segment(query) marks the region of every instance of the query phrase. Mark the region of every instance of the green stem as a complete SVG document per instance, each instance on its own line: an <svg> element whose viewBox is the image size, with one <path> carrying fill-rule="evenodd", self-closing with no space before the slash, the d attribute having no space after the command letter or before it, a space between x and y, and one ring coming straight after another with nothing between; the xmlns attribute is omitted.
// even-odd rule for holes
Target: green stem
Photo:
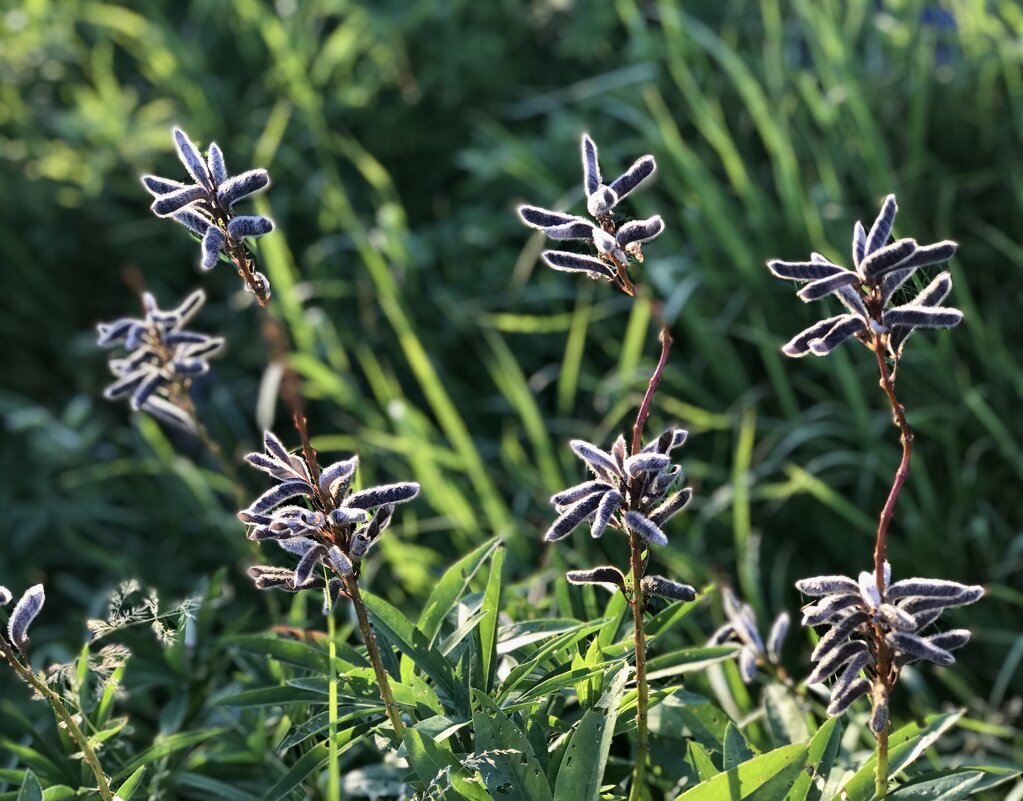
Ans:
<svg viewBox="0 0 1023 801"><path fill-rule="evenodd" d="M649 691L646 673L646 649L644 623L645 598L642 587L642 580L644 567L642 557L643 545L638 536L630 533L630 559L633 584L632 606L634 627L634 644L636 668L637 696L637 736L632 783L629 797L630 801L638 801L642 795L649 749L648 722L648 707Z"/></svg>
<svg viewBox="0 0 1023 801"><path fill-rule="evenodd" d="M64 725L71 739L75 742L96 778L98 790L103 801L113 801L114 797L96 752L89 743L88 739L64 705L63 699L40 679L28 666L22 664L14 654L6 641L0 636L0 651L20 678L28 684L48 702L57 717Z"/></svg>
<svg viewBox="0 0 1023 801"><path fill-rule="evenodd" d="M875 798L879 801L887 797L889 764L888 753L888 727L886 726L883 732L877 736L877 761L875 775Z"/></svg>
<svg viewBox="0 0 1023 801"><path fill-rule="evenodd" d="M328 589L327 594L328 609L327 614L327 622L329 657L328 716L328 801L340 801L341 797L338 745L337 740L338 718L337 679L335 660L336 660L335 625L333 603Z"/></svg>
<svg viewBox="0 0 1023 801"><path fill-rule="evenodd" d="M644 544L637 535L630 533L630 565L632 577L632 609L633 613L637 692L637 739L634 770L629 797L630 801L638 801L643 793L649 749L648 716L649 690L646 672L646 648L644 622L645 602L642 583L645 566L643 556ZM672 339L667 325L662 324L659 336L661 348L658 363L650 379L633 427L631 449L633 455L641 452L644 427L649 415L654 395L663 375L671 349ZM630 503L639 504L639 482L634 482L631 492Z"/></svg>
<svg viewBox="0 0 1023 801"><path fill-rule="evenodd" d="M387 672L383 665L374 634L369 621L367 610L359 589L357 577L353 574L349 574L345 579L345 586L355 609L360 629L376 678L380 694L397 739L402 739L406 731L392 693Z"/></svg>

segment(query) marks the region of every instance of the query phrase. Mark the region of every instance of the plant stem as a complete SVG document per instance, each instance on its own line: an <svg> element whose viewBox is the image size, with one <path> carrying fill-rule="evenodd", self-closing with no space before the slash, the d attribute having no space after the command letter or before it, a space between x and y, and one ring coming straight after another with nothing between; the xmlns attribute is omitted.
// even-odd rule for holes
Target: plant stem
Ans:
<svg viewBox="0 0 1023 801"><path fill-rule="evenodd" d="M875 334L874 344L880 375L880 385L887 396L892 410L893 424L899 429L902 448L902 456L888 496L880 514L874 556L875 581L882 599L886 591L884 569L887 558L887 532L894 514L896 501L907 479L912 453L913 433L906 420L905 409L896 396L894 376L889 372L886 359L887 342L884 334ZM879 626L875 628L878 665L877 677L883 688L882 698L873 700L873 704L882 703L887 704L892 687L892 655ZM887 794L889 765L888 760L888 727L887 722L881 731L875 734L877 745L877 759L875 775L875 797L883 800Z"/></svg>
<svg viewBox="0 0 1023 801"><path fill-rule="evenodd" d="M385 705L388 716L394 729L396 738L400 740L404 737L405 729L391 691L387 672L383 665L379 650L369 620L367 611L359 589L357 577L353 574L345 576L345 586L355 609L359 625L369 658L373 667L382 699Z"/></svg>
<svg viewBox="0 0 1023 801"><path fill-rule="evenodd" d="M644 567L642 557L643 543L637 535L630 533L630 558L633 583L632 605L634 628L634 644L636 667L637 695L637 738L632 783L629 797L630 801L637 801L641 798L645 775L649 748L648 723L648 705L649 691L646 673L646 649L644 623L644 615L645 599L642 587L642 580Z"/></svg>
<svg viewBox="0 0 1023 801"><path fill-rule="evenodd" d="M328 790L327 797L328 801L340 801L341 797L338 747L337 742L338 715L337 678L335 662L336 656L334 607L329 589L326 593L328 607L327 614L328 647L329 651L328 721Z"/></svg>
<svg viewBox="0 0 1023 801"><path fill-rule="evenodd" d="M874 343L880 374L880 385L888 397L892 410L894 424L899 428L902 447L902 457L887 499L880 515L874 556L876 581L879 591L883 594L885 590L884 581L884 564L887 554L887 531L894 513L896 500L907 479L912 451L913 433L906 420L904 406L898 402L895 392L894 380L888 370L885 355L886 343L881 334L876 334Z"/></svg>
<svg viewBox="0 0 1023 801"><path fill-rule="evenodd" d="M89 766L95 776L99 793L103 801L113 801L114 796L96 752L89 743L88 739L64 705L63 699L33 672L30 667L22 664L14 654L4 639L0 636L0 651L19 677L45 698L58 718L64 725L69 735L79 748L85 761Z"/></svg>
<svg viewBox="0 0 1023 801"><path fill-rule="evenodd" d="M645 599L642 586L642 582L645 565L643 557L644 544L637 534L629 532L630 564L633 583L631 604L633 613L637 692L637 738L632 783L629 797L630 801L637 801L642 797L649 749L648 717L649 689L646 674L646 648L644 624ZM661 351L657 366L651 377L637 414L632 433L631 454L638 454L642 449L642 440L645 424L650 412L651 404L667 363L673 339L666 325L662 325L659 336ZM638 503L638 486L633 486L632 501Z"/></svg>

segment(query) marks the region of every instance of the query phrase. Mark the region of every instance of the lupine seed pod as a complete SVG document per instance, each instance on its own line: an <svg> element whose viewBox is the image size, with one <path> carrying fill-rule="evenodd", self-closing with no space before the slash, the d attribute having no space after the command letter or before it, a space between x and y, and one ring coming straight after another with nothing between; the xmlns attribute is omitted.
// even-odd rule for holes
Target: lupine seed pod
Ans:
<svg viewBox="0 0 1023 801"><path fill-rule="evenodd" d="M955 663L955 658L950 652L928 640L911 633L895 631L887 635L892 646L899 650L916 657L943 666L947 666Z"/></svg>
<svg viewBox="0 0 1023 801"><path fill-rule="evenodd" d="M755 675L757 667L757 651L752 645L746 645L739 651L738 664L740 676L743 682L747 684L751 682Z"/></svg>
<svg viewBox="0 0 1023 801"><path fill-rule="evenodd" d="M786 612L781 612L775 620L769 632L766 644L767 655L771 661L777 663L781 661L781 654L782 646L790 626L790 615Z"/></svg>
<svg viewBox="0 0 1023 801"><path fill-rule="evenodd" d="M578 570L566 572L566 577L571 584L611 584L624 591L626 586L625 578L621 571L612 566L603 566L585 570Z"/></svg>
<svg viewBox="0 0 1023 801"><path fill-rule="evenodd" d="M659 527L641 513L628 510L625 514L625 520L630 530L647 543L663 546L667 545L667 537Z"/></svg>
<svg viewBox="0 0 1023 801"><path fill-rule="evenodd" d="M5 586L0 586L0 607L5 606L12 600L12 594Z"/></svg>
<svg viewBox="0 0 1023 801"><path fill-rule="evenodd" d="M857 605L861 602L860 596L848 594L828 596L818 603L804 608L802 626L816 626L836 618L844 610Z"/></svg>
<svg viewBox="0 0 1023 801"><path fill-rule="evenodd" d="M807 679L807 684L818 684L835 673L854 657L867 651L867 647L864 642L857 640L850 640L821 655L814 670Z"/></svg>
<svg viewBox="0 0 1023 801"><path fill-rule="evenodd" d="M795 586L802 594L814 597L818 597L840 592L859 593L859 584L846 576L836 575L834 576L821 576L797 581Z"/></svg>
<svg viewBox="0 0 1023 801"><path fill-rule="evenodd" d="M605 530L613 515L617 513L623 502L623 498L621 494L615 490L609 489L602 496L596 510L591 526L591 536L594 538L599 538Z"/></svg>
<svg viewBox="0 0 1023 801"><path fill-rule="evenodd" d="M342 503L346 508L365 509L386 505L408 502L417 496L420 490L420 484L413 482L402 482L368 489L352 494Z"/></svg>
<svg viewBox="0 0 1023 801"><path fill-rule="evenodd" d="M871 684L868 680L860 678L855 680L848 685L841 694L832 696L826 711L829 716L837 716L846 711L851 704L868 693L871 688Z"/></svg>
<svg viewBox="0 0 1023 801"><path fill-rule="evenodd" d="M697 593L695 588L689 585L671 580L661 576L654 575L644 577L642 584L644 593L657 595L679 601L690 602L695 600Z"/></svg>
<svg viewBox="0 0 1023 801"><path fill-rule="evenodd" d="M31 624L41 610L45 601L45 592L42 584L37 584L28 589L21 597L17 603L8 621L8 639L17 649L23 651L28 639L28 630Z"/></svg>
<svg viewBox="0 0 1023 801"><path fill-rule="evenodd" d="M556 542L569 534L578 526L596 512L601 500L602 496L594 494L586 497L571 506L553 523L544 536L545 542Z"/></svg>
<svg viewBox="0 0 1023 801"><path fill-rule="evenodd" d="M855 630L868 623L869 617L865 612L855 611L834 622L827 632L822 636L810 657L812 662L816 662L822 654L850 636Z"/></svg>

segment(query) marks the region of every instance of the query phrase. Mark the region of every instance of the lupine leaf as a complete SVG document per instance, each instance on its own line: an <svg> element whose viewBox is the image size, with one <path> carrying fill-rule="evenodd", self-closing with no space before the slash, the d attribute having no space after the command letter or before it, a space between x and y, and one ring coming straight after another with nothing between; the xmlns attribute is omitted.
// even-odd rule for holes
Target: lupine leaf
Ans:
<svg viewBox="0 0 1023 801"><path fill-rule="evenodd" d="M424 606L416 627L423 634L430 645L435 643L444 621L452 611L468 589L470 583L487 560L491 558L501 546L501 540L495 539L482 544L448 568L434 587Z"/></svg>
<svg viewBox="0 0 1023 801"><path fill-rule="evenodd" d="M796 744L783 747L755 757L696 786L679 796L675 801L752 801L756 796L758 789L771 782L773 799L784 798L790 788L798 778L807 760L808 750L806 745Z"/></svg>
<svg viewBox="0 0 1023 801"><path fill-rule="evenodd" d="M528 740L521 731L489 697L478 691L472 690L473 725L475 742L474 752L478 754L488 754L487 758L481 760L478 769L490 794L508 801L552 801L551 789Z"/></svg>

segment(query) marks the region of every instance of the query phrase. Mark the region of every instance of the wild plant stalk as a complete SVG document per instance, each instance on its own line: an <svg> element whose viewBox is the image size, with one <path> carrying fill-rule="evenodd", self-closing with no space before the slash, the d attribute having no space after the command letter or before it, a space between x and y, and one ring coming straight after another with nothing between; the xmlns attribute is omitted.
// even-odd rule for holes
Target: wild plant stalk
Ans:
<svg viewBox="0 0 1023 801"><path fill-rule="evenodd" d="M887 531L894 514L896 501L908 477L912 450L913 434L906 419L904 406L899 402L895 393L895 375L889 372L885 355L888 350L887 337L880 332L874 335L873 345L877 358L880 375L880 384L890 403L894 425L899 429L902 454L890 491L880 514L874 553L875 580L879 593L884 594L886 590L884 567L887 561ZM885 725L881 731L875 733L877 745L877 760L875 774L875 797L882 800L887 796L889 763L888 756L889 725ZM878 623L875 627L875 635L878 646L878 676L886 698L893 689L892 670L892 654Z"/></svg>
<svg viewBox="0 0 1023 801"><path fill-rule="evenodd" d="M342 575L345 591L353 605L382 700L398 741L404 737L405 727L396 705L389 681L369 618L367 609L359 588L357 571L353 570ZM325 509L333 507L333 502L320 488L320 473L316 451L311 447L306 418L297 412L292 419L300 437L304 459L308 467L317 502ZM334 639L331 633L329 645L331 652L331 682L334 704L328 714L336 720L336 686L333 677ZM331 602L328 608L328 627L333 629L333 600L328 597Z"/></svg>
<svg viewBox="0 0 1023 801"><path fill-rule="evenodd" d="M795 586L806 595L820 599L804 608L803 626L829 626L810 658L816 665L806 684L815 684L837 675L830 692L829 715L841 715L854 701L869 694L871 705L870 727L877 744L875 794L880 800L888 796L889 701L902 668L920 659L947 666L956 661L951 652L967 643L971 632L962 629L924 635L945 609L973 603L983 595L983 587L918 577L891 583L891 568L887 558L887 539L897 500L907 480L914 437L895 391L895 372L889 372L887 356L897 365L907 339L917 329L950 328L962 321L962 311L940 305L953 287L949 272L941 272L909 301L895 305L894 297L919 268L946 262L956 253L957 244L947 241L922 246L908 237L889 243L897 209L895 197L889 194L869 231L859 222L855 223L852 247L853 269L847 269L814 252L808 262L769 261L768 267L775 276L806 283L797 295L807 303L834 295L847 310L842 314L822 320L793 337L782 349L787 356L825 355L852 337L875 352L880 377L902 445L902 457L879 518L872 571L862 571L857 579L836 574L800 580Z"/></svg>
<svg viewBox="0 0 1023 801"><path fill-rule="evenodd" d="M328 801L340 801L341 796L340 785L340 771L338 761L339 757L337 741L338 723L337 673L335 664L336 654L334 608L333 599L328 591L326 595L327 615L328 652L329 663L328 678Z"/></svg>
<svg viewBox="0 0 1023 801"><path fill-rule="evenodd" d="M609 526L621 529L628 539L630 582L616 566L606 566L567 573L570 583L613 584L619 588L632 608L637 699L637 737L629 798L635 801L643 795L649 754L649 689L646 671L646 642L644 619L648 595L659 595L676 601L693 601L696 589L660 576L647 576L648 549L651 544L666 545L667 539L660 527L687 504L692 492L690 488L677 489L681 470L670 462L670 451L684 443L687 433L680 429L669 430L644 447L643 434L655 394L668 361L673 338L663 321L659 331L660 355L632 426L631 447L621 435L607 452L583 439L570 442L574 453L588 465L596 480L577 485L551 497L560 516L544 535L549 543L563 538L584 521L590 521L592 537L600 537ZM543 251L542 258L552 268L611 283L628 297L636 297L638 287L629 274L631 264L644 261L642 244L656 238L665 228L660 216L617 224L613 211L617 204L653 174L657 166L652 156L643 156L616 179L605 185L601 176L596 145L588 135L582 135L581 148L587 211L591 219L533 206L520 206L518 212L523 221L555 240L583 241L594 245L597 256L558 250Z"/></svg>
<svg viewBox="0 0 1023 801"><path fill-rule="evenodd" d="M30 666L21 662L3 636L0 636L0 652L21 680L34 689L40 696L46 700L72 740L77 746L84 760L92 772L97 782L98 791L103 801L114 801L114 796L98 756L88 739L64 704L64 700L33 672Z"/></svg>
<svg viewBox="0 0 1023 801"><path fill-rule="evenodd" d="M648 713L649 690L646 672L646 644L644 624L644 614L646 603L643 588L643 577L645 570L645 562L643 558L644 543L635 531L629 531L630 559L633 592L631 602L633 615L637 692L637 741L630 799L638 800L642 793L649 750ZM654 372L651 376L632 430L631 454L635 456L641 453L643 433L653 399L666 367L673 341L667 325L662 324L659 336L661 348L659 359ZM633 481L633 496L641 492L637 482Z"/></svg>

